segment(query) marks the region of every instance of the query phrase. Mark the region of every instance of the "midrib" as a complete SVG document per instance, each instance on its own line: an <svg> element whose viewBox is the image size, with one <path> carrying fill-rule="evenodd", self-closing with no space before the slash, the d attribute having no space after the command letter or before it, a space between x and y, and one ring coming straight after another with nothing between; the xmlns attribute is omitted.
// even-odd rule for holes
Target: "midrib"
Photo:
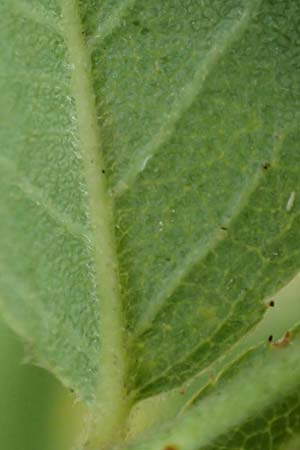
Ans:
<svg viewBox="0 0 300 450"><path fill-rule="evenodd" d="M73 94L76 103L78 127L89 202L89 213L93 231L94 239L97 291L99 299L100 317L99 335L101 348L99 352L99 373L97 390L94 405L94 430L89 438L92 448L106 448L115 440L122 427L127 414L127 404L124 393L125 355L124 345L121 301L119 286L118 265L114 235L112 206L103 173L104 165L99 128L97 122L96 108L91 76L90 59L83 36L77 0L62 0L62 11L63 27L71 65L73 72Z"/></svg>

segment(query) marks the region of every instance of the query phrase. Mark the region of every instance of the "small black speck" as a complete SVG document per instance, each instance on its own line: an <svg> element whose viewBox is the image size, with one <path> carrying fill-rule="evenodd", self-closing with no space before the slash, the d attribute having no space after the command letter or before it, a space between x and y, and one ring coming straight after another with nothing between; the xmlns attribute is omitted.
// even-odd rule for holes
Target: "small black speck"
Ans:
<svg viewBox="0 0 300 450"><path fill-rule="evenodd" d="M229 229L227 227L223 226L219 227L224 231L227 231Z"/></svg>
<svg viewBox="0 0 300 450"><path fill-rule="evenodd" d="M269 302L269 306L272 307L276 306L275 305L275 301L273 300L272 300Z"/></svg>
<svg viewBox="0 0 300 450"><path fill-rule="evenodd" d="M104 175L106 173L104 169L103 168L102 172Z"/></svg>
<svg viewBox="0 0 300 450"><path fill-rule="evenodd" d="M268 338L268 341L271 342L273 341L273 337L271 334Z"/></svg>
<svg viewBox="0 0 300 450"><path fill-rule="evenodd" d="M264 170L268 170L269 169L271 165L270 162L264 162L262 166Z"/></svg>

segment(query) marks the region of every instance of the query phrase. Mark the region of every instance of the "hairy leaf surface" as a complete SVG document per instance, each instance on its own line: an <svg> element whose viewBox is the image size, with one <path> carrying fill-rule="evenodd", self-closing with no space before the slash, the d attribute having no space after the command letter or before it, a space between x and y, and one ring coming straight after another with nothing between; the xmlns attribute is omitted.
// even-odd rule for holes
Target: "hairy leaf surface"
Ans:
<svg viewBox="0 0 300 450"><path fill-rule="evenodd" d="M294 0L204 0L194 1L104 0L2 0L0 5L1 103L0 288L2 312L13 328L30 342L34 359L51 370L88 402L93 402L104 422L109 441L135 401L174 388L205 368L232 347L263 315L267 299L296 274L300 264L300 188L300 127L300 4Z"/></svg>
<svg viewBox="0 0 300 450"><path fill-rule="evenodd" d="M149 432L146 438L138 440L125 448L129 450L158 450L165 449L204 450L226 450L230 449L239 450L274 450L281 449L284 442L287 449L290 441L297 442L300 426L299 370L300 366L299 349L299 325L292 332L294 339L272 345L264 344L250 350L224 370L218 378L211 381L211 386L194 397L188 408L182 411L177 419L169 421Z"/></svg>

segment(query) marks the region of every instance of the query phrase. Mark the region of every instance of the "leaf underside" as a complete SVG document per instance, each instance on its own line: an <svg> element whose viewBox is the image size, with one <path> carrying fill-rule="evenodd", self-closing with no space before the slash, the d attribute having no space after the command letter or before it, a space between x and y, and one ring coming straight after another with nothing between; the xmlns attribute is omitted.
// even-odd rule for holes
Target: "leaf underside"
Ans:
<svg viewBox="0 0 300 450"><path fill-rule="evenodd" d="M210 386L193 399L189 408L176 419L167 422L149 432L146 439L137 439L125 448L129 450L159 450L163 449L206 450L298 450L300 426L299 370L300 366L299 353L299 324L291 331L294 336L286 345L267 345L263 344L247 352L241 357L232 363L215 379L210 382Z"/></svg>
<svg viewBox="0 0 300 450"><path fill-rule="evenodd" d="M117 404L126 393L132 402L175 388L217 360L263 317L268 297L274 294L298 272L300 261L300 193L299 189L300 161L300 74L300 5L295 0L216 0L190 1L107 0L100 6L96 0L2 0L0 7L1 100L0 207L0 300L4 316L15 330L31 342L33 357L56 374L86 401L99 403L107 395L106 405ZM252 439L241 427L206 449L248 448ZM270 426L268 412L242 426L256 428L256 420L265 422L258 441L264 443ZM280 404L276 402L274 417L287 419ZM296 396L283 400L292 406ZM296 404L287 411L299 413ZM269 442L264 448L279 448ZM111 391L116 392L113 402L109 396Z"/></svg>

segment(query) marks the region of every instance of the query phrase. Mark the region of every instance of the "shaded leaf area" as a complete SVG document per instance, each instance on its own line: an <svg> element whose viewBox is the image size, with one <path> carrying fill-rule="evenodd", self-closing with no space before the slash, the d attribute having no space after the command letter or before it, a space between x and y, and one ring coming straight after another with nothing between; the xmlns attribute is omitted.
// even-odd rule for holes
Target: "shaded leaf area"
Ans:
<svg viewBox="0 0 300 450"><path fill-rule="evenodd" d="M231 429L225 434L221 436L209 446L199 447L204 450L224 450L228 449L239 450L272 450L281 449L283 444L288 448L288 441L292 441L294 437L300 432L300 403L299 388L293 390L289 393L289 386L291 374L291 370L299 369L299 361L291 369L288 365L285 370L285 385L282 389L282 393L278 391L278 398L270 405L261 411L258 411L243 423ZM237 368L235 367L228 371L224 376L225 380L221 379L221 385L228 378L232 377ZM238 369L238 371L249 368L249 363L247 356ZM273 375L271 372L267 382L272 384L273 380ZM285 351L279 348L274 351ZM248 384L247 378L245 378L245 383ZM298 335L295 339L299 339Z"/></svg>
<svg viewBox="0 0 300 450"><path fill-rule="evenodd" d="M170 2L123 2L127 6L110 19L109 33L90 26L88 11L91 3L82 2L83 15L86 19L86 31L92 54L95 91L103 136L111 192L115 199L116 232L120 259L120 275L133 355L128 386L140 398L171 388L209 364L243 335L261 318L264 308L263 299L275 292L295 274L299 266L299 255L295 242L299 241L298 224L300 209L297 187L299 160L299 50L299 4L294 1L277 2L205 1L200 5L196 2ZM287 212L287 203L293 191L297 195L291 209ZM99 14L104 19L110 9L109 1Z"/></svg>
<svg viewBox="0 0 300 450"><path fill-rule="evenodd" d="M275 303L275 307L269 308L264 318L257 327L228 352L222 357L187 382L185 382L177 388L162 394L145 399L137 403L131 414L130 427L132 439L141 431L145 431L158 425L164 421L171 420L179 414L184 413L188 409L194 398L200 398L204 393L204 389L211 389L211 386L215 384L220 374L235 361L248 350L262 341L266 342L272 333L273 339L273 343L284 337L287 330L294 326L295 318L299 316L299 294L300 280L298 275L292 282L274 297ZM144 425L145 421L143 417L147 418L146 426ZM296 448L291 447L292 450L298 450L297 445ZM285 450L290 450L289 447L284 447ZM293 439L297 442L297 438Z"/></svg>
<svg viewBox="0 0 300 450"><path fill-rule="evenodd" d="M1 108L1 142L0 165L1 186L0 203L1 218L0 229L0 286L4 315L14 329L32 343L32 358L53 371L67 384L74 388L85 398L91 398L94 392L98 370L99 340L98 333L99 317L94 275L94 260L87 206L87 198L78 136L76 115L71 82L71 73L66 46L60 28L60 5L55 2L28 2L5 0L0 5L1 28L0 32L1 75L0 82Z"/></svg>
<svg viewBox="0 0 300 450"><path fill-rule="evenodd" d="M300 398L297 391L281 400L271 407L261 412L254 418L250 419L241 426L233 428L227 434L222 436L214 443L206 447L198 447L204 450L225 450L229 449L234 450L272 450L281 449L283 444L287 448L287 442L293 438L293 436L300 432Z"/></svg>
<svg viewBox="0 0 300 450"><path fill-rule="evenodd" d="M299 351L300 344L299 337L299 325L293 331L293 339L286 341L284 345L279 343L274 345L264 344L247 352L223 371L217 379L211 381L211 385L201 391L178 417L154 428L145 437L141 437L126 447L131 450L159 450L169 448L174 448L180 450L224 450L228 449L241 450L265 449L270 450L282 449L283 442L286 446L299 432L300 423L299 370L300 366Z"/></svg>

